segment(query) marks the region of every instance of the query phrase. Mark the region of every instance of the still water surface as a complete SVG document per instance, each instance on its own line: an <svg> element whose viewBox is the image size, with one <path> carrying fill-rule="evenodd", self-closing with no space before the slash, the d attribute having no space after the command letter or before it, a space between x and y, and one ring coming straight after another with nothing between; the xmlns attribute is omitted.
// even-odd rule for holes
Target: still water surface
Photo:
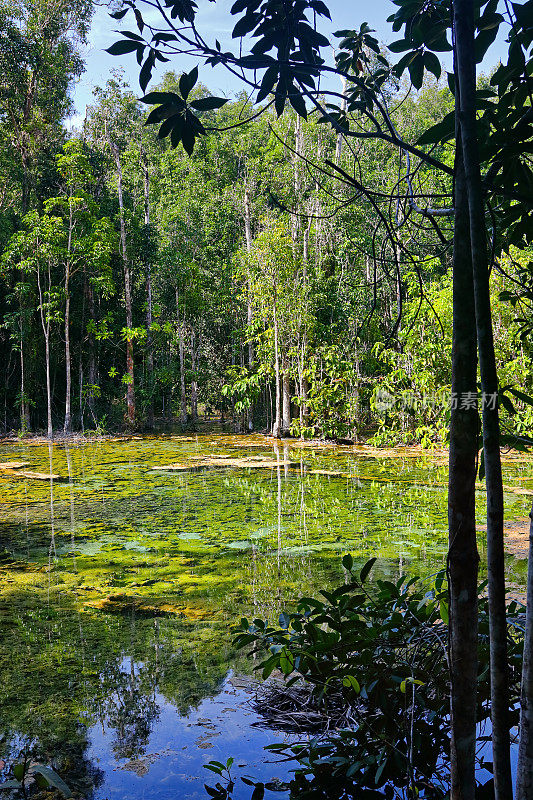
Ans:
<svg viewBox="0 0 533 800"><path fill-rule="evenodd" d="M382 456L364 448L301 447L297 442L277 445L261 437L210 436L168 436L81 444L76 446L19 444L0 447L0 461L27 461L31 470L59 474L60 481L35 481L1 475L0 558L0 762L5 761L4 776L22 748L30 744L87 800L140 800L144 798L205 798L203 762L235 757L237 775L250 774L259 779L286 778L289 767L268 762L262 747L283 737L254 725L259 720L249 706L251 664L237 658L231 647L230 625L244 615L276 618L282 605L294 595L316 593L321 587L343 579L340 556L349 550L361 563L377 555L376 575L429 574L441 568L446 547L446 462L442 455L401 453ZM277 460L274 469L224 468L169 473L156 468L193 457L222 454L235 457L263 456ZM505 463L505 485L533 490L533 462L516 459ZM507 519L523 518L528 514L532 497L506 492ZM525 562L508 557L509 582L519 587L524 578ZM479 523L483 522L483 490L479 490ZM235 797L250 797L245 785Z"/></svg>

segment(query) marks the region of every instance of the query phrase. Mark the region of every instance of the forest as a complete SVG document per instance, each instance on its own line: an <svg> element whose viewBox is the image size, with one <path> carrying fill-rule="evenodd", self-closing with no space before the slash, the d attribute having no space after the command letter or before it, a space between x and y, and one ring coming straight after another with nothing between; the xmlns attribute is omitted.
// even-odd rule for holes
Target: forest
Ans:
<svg viewBox="0 0 533 800"><path fill-rule="evenodd" d="M28 496L35 491L31 564L58 574L73 610L82 591L90 609L115 615L117 601L138 610L125 573L150 569L140 587L156 585L142 614L177 613L175 590L158 586L167 567L176 587L185 566L199 558L194 532L186 531L178 565L143 539L152 523L146 518L119 558L137 557L107 576L117 545L108 538L93 551L74 548L75 514L86 472L112 492L108 471L117 442L138 442L153 468L172 473L277 470L274 505L266 486L216 485L244 507L258 491L271 517L261 518L258 537L277 537L278 608L256 602L244 604L241 624L223 603L226 637L233 632L233 649L260 654L263 679L278 679L269 702L296 708L302 697L340 733L302 745L270 744L274 752L299 764L291 784L245 777L240 784L230 772L239 750L203 765L218 778L206 793L221 800L288 790L290 797L372 797L525 800L533 797L533 519L528 563L517 579L503 537L531 501L530 449L533 444L533 115L533 4L474 0L396 0L387 4L391 39L382 43L354 8L353 27L325 37L321 26L336 10L319 0L238 0L225 14L233 32L230 42L205 39L194 0L122 0L109 6L108 50L117 64L74 124L74 88L86 69L83 56L95 10L90 0L0 0L0 324L1 480L6 479L6 528L0 532L0 563L15 564L21 524L28 535ZM371 505L394 501L389 484L447 488L436 517L448 543L425 563L417 550L416 570L433 581L428 592L415 572L397 566L383 542L373 550L347 540L341 567L321 566L283 584L281 562L284 503L307 510L304 489L319 502L323 487L310 491L306 480L345 480L355 468L357 481L373 480ZM28 791L35 773L65 795L60 775L24 755L23 766L0 789ZM233 551L235 571L256 547L252 535L222 545ZM81 468L69 448L108 441L109 462L96 450ZM76 551L88 574L79 585L61 558L63 536L65 559ZM17 472L34 457L46 473L27 473L23 515ZM347 447L354 458L374 458L385 478L343 461ZM213 75L225 69L239 85L220 96ZM161 514L167 514L166 485L148 481ZM329 501L341 519L353 502L336 489ZM413 457L426 466L389 469L382 459ZM288 501L292 471L300 469L301 500ZM191 605L179 606L181 618L200 620L193 584ZM118 506L105 526L136 525ZM165 436L184 449L169 466ZM50 479L50 498L31 488L31 480ZM505 59L490 61L491 45L504 40ZM87 507L92 529L83 546L91 545L99 510ZM417 502L429 515L433 507L429 489ZM141 486L129 502L144 516ZM136 56L139 84L125 76ZM212 514L212 495L194 515ZM98 641L109 639L100 615ZM174 536L166 515L160 529ZM330 464L319 448L333 448ZM161 453L150 450L161 436Z"/></svg>
<svg viewBox="0 0 533 800"><path fill-rule="evenodd" d="M72 44L88 24L90 8L68 9L67 21L59 13L48 39L42 35L40 19L26 21L38 38L15 41L2 52L6 110L2 118L2 195L0 235L2 282L2 423L6 432L116 431L124 427L148 431L173 419L193 430L199 413L211 412L231 420L235 431L260 430L313 438L363 439L381 443L443 443L446 437L451 379L451 223L443 216L438 229L406 207L377 208L343 179L342 171L353 173L354 159L370 184L385 197L399 184L396 147L368 139L355 149L316 118L302 120L294 111L278 119L271 107L244 127L238 122L253 111L243 95L201 115L214 132L200 141L191 156L144 125L148 113L118 72L96 92L81 129L67 134L63 122L71 110L68 90L82 66ZM496 263L490 283L496 323L496 344L501 384L533 391L528 288L519 291L531 257L527 249L513 245ZM394 124L414 143L430 127L449 115L454 101L449 88L431 77L419 92L391 78L387 90ZM449 197L453 182L420 163L412 166L417 197ZM533 429L533 411L518 400L518 430L526 434ZM157 90L177 91L179 76L169 70ZM28 65L37 57L41 64L35 90L28 82ZM210 92L199 82L190 96L201 101ZM445 144L433 151L450 161L451 147ZM320 164L330 160L338 169L325 176ZM392 408L383 408L382 394L395 396ZM395 225L398 232L393 241L386 234Z"/></svg>

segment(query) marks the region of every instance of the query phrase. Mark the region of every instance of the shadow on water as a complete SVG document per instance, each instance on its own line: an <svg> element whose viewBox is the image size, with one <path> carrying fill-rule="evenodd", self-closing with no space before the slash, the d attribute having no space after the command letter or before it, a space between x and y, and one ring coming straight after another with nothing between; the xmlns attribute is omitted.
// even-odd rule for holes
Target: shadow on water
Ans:
<svg viewBox="0 0 533 800"><path fill-rule="evenodd" d="M202 763L231 756L257 777L286 777L288 768L265 763L264 745L280 739L276 732L253 727L256 717L248 706L252 663L235 659L229 627L243 615L276 618L282 605L297 595L312 594L343 579L339 556L349 550L360 563L378 555L375 577L396 578L405 573L430 574L441 567L446 545L446 468L441 458L364 458L349 449L274 447L260 437L169 437L88 444L76 447L19 445L0 449L0 459L28 461L33 470L61 475L61 481L30 481L2 476L3 510L0 526L0 754L7 770L24 746L57 769L83 797L93 800L136 798L204 797ZM177 461L212 453L236 456L267 455L278 460L275 469L215 469L168 473L157 468ZM526 516L528 497L507 496L509 515ZM532 465L511 465L509 479L532 482ZM512 575L517 562L508 562Z"/></svg>

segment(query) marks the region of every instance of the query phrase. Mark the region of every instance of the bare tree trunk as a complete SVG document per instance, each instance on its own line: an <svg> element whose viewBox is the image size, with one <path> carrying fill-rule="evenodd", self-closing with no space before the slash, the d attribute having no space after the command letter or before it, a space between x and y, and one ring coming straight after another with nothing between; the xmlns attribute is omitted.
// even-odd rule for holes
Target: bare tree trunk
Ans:
<svg viewBox="0 0 533 800"><path fill-rule="evenodd" d="M338 133L336 142L335 159L335 164L339 164L341 156L342 151L343 137L342 133ZM341 108L343 112L346 110L346 96L347 82L345 78L341 76L342 86L342 97Z"/></svg>
<svg viewBox="0 0 533 800"><path fill-rule="evenodd" d="M186 391L185 370L184 347L184 328L183 324L180 320L179 303L179 293L177 288L175 293L176 299L176 304L178 323L178 344L179 356L180 378L180 416L179 418L180 424L183 428L187 423L187 402Z"/></svg>
<svg viewBox="0 0 533 800"><path fill-rule="evenodd" d="M250 201L248 187L245 183L244 198L244 212L245 234L247 252L250 253L252 248L252 233L251 224ZM252 299L250 285L248 285L247 302L247 319L248 335L250 335L250 329L253 319L253 314ZM247 411L247 427L249 432L253 431L253 406L252 401ZM253 351L253 344L250 338L248 344L248 369L252 369L254 356Z"/></svg>
<svg viewBox="0 0 533 800"><path fill-rule="evenodd" d="M498 393L498 381L493 339L484 201L481 179L476 128L476 70L474 36L474 0L455 0L454 13L457 66L460 128L468 201L478 347L483 405L483 445L487 491L487 542L490 654L492 734L495 800L508 800L512 795L509 722L509 678L508 674L503 525L504 520L502 472L501 468L499 416L497 403Z"/></svg>
<svg viewBox="0 0 533 800"><path fill-rule="evenodd" d="M198 342L195 331L191 330L191 370L192 372L190 398L191 402L191 418L194 426L198 418L198 386L196 370L197 368L197 358L200 341L198 336Z"/></svg>
<svg viewBox="0 0 533 800"><path fill-rule="evenodd" d="M151 325L152 327L152 288L151 265L151 255L148 251L146 255L146 291L147 303L146 307L147 355L146 361L147 369L147 378L149 395L146 420L146 427L151 430L154 428L154 356ZM141 144L141 150L140 157L143 176L144 202L145 245L148 249L150 243L150 179L146 154Z"/></svg>
<svg viewBox="0 0 533 800"><path fill-rule="evenodd" d="M281 407L280 384L280 368L279 357L278 334L278 326L276 300L274 300L273 310L274 326L274 346L275 368L275 417L272 429L272 436L280 439L281 433Z"/></svg>
<svg viewBox="0 0 533 800"><path fill-rule="evenodd" d="M530 800L533 796L533 506L530 515L528 566L526 619L524 642L520 711L520 737L517 770L516 800Z"/></svg>
<svg viewBox="0 0 533 800"><path fill-rule="evenodd" d="M37 276L39 296L40 306L39 306L41 322L45 341L45 359L46 377L47 399L47 436L50 441L53 437L51 405L51 397L50 358L50 320L48 314L44 312L43 304L44 300L41 283L39 267L37 270ZM49 268L48 283L50 295L50 281L51 283L50 266Z"/></svg>
<svg viewBox="0 0 533 800"><path fill-rule="evenodd" d="M30 429L30 419L29 406L26 395L25 370L24 344L22 315L20 318L20 356L21 378L21 426L24 433Z"/></svg>
<svg viewBox="0 0 533 800"><path fill-rule="evenodd" d="M291 419L290 396L290 380L288 374L288 366L286 356L284 353L282 356L282 433L285 437L290 434Z"/></svg>
<svg viewBox="0 0 533 800"><path fill-rule="evenodd" d="M455 168L455 214L453 276L452 398L450 428L448 512L449 532L448 570L450 603L449 612L449 654L451 685L451 800L475 800L476 698L477 676L477 632L478 628L477 597L478 557L475 520L475 486L479 423L477 409L461 409L460 398L467 392L476 392L477 360L475 319L473 312L473 278L470 248L466 186L461 152L458 147Z"/></svg>
<svg viewBox="0 0 533 800"><path fill-rule="evenodd" d="M294 204L295 212L292 216L292 234L293 242L296 243L298 239L300 231L300 219L298 215L301 191L301 177L300 172L301 158L303 151L303 135L299 115L296 115L295 132L295 142L293 163L294 177Z"/></svg>
<svg viewBox="0 0 533 800"><path fill-rule="evenodd" d="M70 260L70 256L72 244L73 222L72 197L69 197L69 227L67 249L67 254L65 266L65 315L64 324L65 346L65 360L66 382L64 432L65 435L70 434L72 429L71 400L72 385L71 369L70 336L70 271L71 267Z"/></svg>
<svg viewBox="0 0 533 800"><path fill-rule="evenodd" d="M126 359L127 385L126 393L127 415L127 422L132 428L135 424L135 405L134 372L133 342L131 336L131 331L133 327L133 321L130 272L127 251L125 221L123 197L123 183L119 149L115 143L108 137L109 144L114 157L117 173L117 190L119 207L121 254L122 253L125 295L127 338L126 343Z"/></svg>
<svg viewBox="0 0 533 800"><path fill-rule="evenodd" d="M187 407L186 388L185 373L184 350L184 346L183 325L181 325L179 329L179 353L180 375L180 422L182 426L187 425Z"/></svg>
<svg viewBox="0 0 533 800"><path fill-rule="evenodd" d="M87 399L88 406L95 426L97 423L95 409L95 405L94 388L97 384L97 373L95 340L93 332L90 330L88 333L88 381L90 388L88 392ZM85 276L85 288L88 304L89 319L94 322L95 318L94 291L92 286Z"/></svg>

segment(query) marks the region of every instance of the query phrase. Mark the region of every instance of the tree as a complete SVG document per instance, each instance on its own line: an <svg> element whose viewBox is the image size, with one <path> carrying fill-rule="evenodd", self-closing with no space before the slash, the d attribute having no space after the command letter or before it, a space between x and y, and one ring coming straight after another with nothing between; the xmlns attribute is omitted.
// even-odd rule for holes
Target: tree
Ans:
<svg viewBox="0 0 533 800"><path fill-rule="evenodd" d="M19 158L22 191L20 204L22 215L29 210L31 202L35 202L38 181L54 143L63 139L64 135L61 124L72 108L68 91L74 79L83 73L83 65L77 47L85 42L92 13L92 3L87 0L77 0L73 2L41 0L30 2L16 0L12 2L4 2L0 8L0 27L3 31L0 46L0 125L8 131Z"/></svg>
<svg viewBox="0 0 533 800"><path fill-rule="evenodd" d="M63 194L45 202L46 213L60 213L64 222L66 238L66 247L63 255L65 308L64 319L65 354L65 405L64 434L69 434L72 430L72 420L71 403L72 398L71 353L71 337L70 333L71 317L71 282L77 273L84 271L103 277L108 270L114 240L112 228L108 220L98 218L98 210L89 190L94 179L88 156L80 140L74 138L64 146L62 152L57 159L58 170L63 183Z"/></svg>
<svg viewBox="0 0 533 800"><path fill-rule="evenodd" d="M45 344L46 390L47 412L47 437L52 440L53 434L52 411L52 395L50 365L51 355L51 338L52 324L60 321L61 292L54 282L59 264L66 246L66 237L61 218L45 214L41 216L35 212L29 212L24 219L24 228L12 237L3 255L3 266L17 266L23 274L33 279L39 317Z"/></svg>

